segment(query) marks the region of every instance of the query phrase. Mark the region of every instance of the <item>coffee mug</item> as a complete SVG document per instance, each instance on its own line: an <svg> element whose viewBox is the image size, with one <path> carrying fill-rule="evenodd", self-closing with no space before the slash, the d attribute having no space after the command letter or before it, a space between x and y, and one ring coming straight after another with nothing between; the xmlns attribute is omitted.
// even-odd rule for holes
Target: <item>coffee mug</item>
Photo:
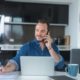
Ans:
<svg viewBox="0 0 80 80"><path fill-rule="evenodd" d="M66 67L66 72L71 76L76 77L79 72L79 64L68 64L67 69Z"/></svg>

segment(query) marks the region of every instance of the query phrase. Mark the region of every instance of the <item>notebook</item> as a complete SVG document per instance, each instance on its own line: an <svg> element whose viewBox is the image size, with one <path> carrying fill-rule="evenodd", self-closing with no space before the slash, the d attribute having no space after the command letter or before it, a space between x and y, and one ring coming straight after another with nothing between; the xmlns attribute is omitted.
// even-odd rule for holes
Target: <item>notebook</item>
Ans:
<svg viewBox="0 0 80 80"><path fill-rule="evenodd" d="M54 74L54 59L51 57L45 57L35 56L37 57L31 56L22 56L20 57L21 67L21 75L26 76L53 76Z"/></svg>
<svg viewBox="0 0 80 80"><path fill-rule="evenodd" d="M54 76L50 77L51 79L52 80L76 80L72 78L64 75L61 76Z"/></svg>

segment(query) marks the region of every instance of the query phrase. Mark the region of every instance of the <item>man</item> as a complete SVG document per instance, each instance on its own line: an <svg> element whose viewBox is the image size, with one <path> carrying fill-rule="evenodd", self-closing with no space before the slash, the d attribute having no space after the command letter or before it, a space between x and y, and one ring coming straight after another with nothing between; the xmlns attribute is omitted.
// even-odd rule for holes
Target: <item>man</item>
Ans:
<svg viewBox="0 0 80 80"><path fill-rule="evenodd" d="M50 36L49 29L49 25L47 21L43 19L41 21L40 19L36 25L35 30L35 40L31 41L27 43L23 46L21 48L17 53L17 54L13 59L9 60L7 64L5 65L7 66L1 67L0 72L0 73L4 73L13 71L21 69L20 68L20 56L52 56L54 58L55 62L55 68L62 68L64 64L64 61L62 57L59 53L58 49L55 44L55 42L54 44Z"/></svg>

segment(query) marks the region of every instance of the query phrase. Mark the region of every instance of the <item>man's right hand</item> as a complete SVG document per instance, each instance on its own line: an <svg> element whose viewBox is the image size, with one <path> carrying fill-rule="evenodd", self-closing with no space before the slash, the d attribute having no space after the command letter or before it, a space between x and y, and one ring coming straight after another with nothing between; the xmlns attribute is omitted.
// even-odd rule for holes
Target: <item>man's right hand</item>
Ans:
<svg viewBox="0 0 80 80"><path fill-rule="evenodd" d="M7 72L6 71L5 67L1 66L0 69L0 74L3 73Z"/></svg>
<svg viewBox="0 0 80 80"><path fill-rule="evenodd" d="M0 69L0 74L5 73L11 72L16 70L16 65L12 63L8 62L5 66L1 66Z"/></svg>

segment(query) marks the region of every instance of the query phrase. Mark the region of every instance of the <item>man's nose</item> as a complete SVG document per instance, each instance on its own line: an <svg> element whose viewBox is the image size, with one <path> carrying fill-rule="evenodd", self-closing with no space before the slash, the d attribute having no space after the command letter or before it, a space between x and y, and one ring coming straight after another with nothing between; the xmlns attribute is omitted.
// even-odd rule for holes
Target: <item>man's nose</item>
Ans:
<svg viewBox="0 0 80 80"><path fill-rule="evenodd" d="M41 32L36 33L39 35L41 35Z"/></svg>

